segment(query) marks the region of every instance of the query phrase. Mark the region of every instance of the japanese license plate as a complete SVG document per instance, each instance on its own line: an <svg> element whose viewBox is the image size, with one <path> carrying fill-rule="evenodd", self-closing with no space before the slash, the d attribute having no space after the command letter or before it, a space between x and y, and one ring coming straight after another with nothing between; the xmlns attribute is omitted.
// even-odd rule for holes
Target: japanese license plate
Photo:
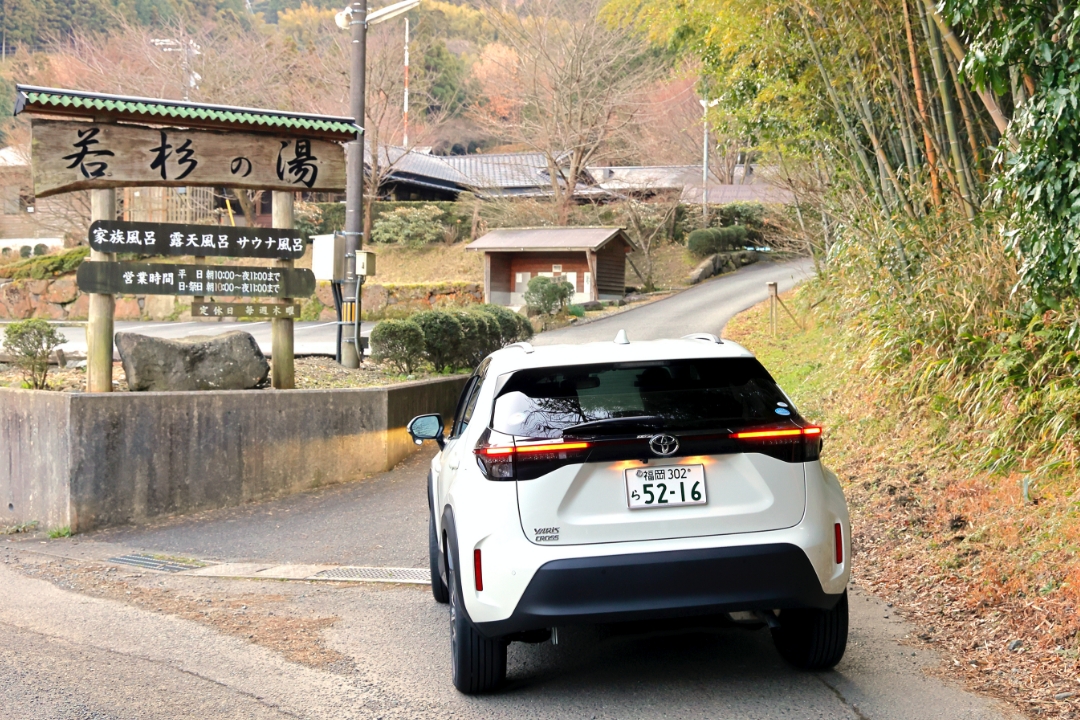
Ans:
<svg viewBox="0 0 1080 720"><path fill-rule="evenodd" d="M625 470L625 480L628 505L630 509L667 507L707 503L704 469L704 465L680 465L676 466L644 467Z"/></svg>

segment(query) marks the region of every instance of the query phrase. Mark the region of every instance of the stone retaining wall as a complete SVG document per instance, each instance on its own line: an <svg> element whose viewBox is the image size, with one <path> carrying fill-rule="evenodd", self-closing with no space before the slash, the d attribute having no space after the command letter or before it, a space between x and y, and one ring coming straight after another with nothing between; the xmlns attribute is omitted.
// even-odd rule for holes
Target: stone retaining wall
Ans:
<svg viewBox="0 0 1080 720"><path fill-rule="evenodd" d="M433 411L450 418L466 379L465 375L375 388L332 390L168 392L97 394L58 393L0 388L0 443L9 457L0 464L0 527L36 521L46 528L70 527L73 532L146 521L157 517L231 506L353 480L387 470L417 449L403 427L412 416Z"/></svg>
<svg viewBox="0 0 1080 720"><path fill-rule="evenodd" d="M17 280L0 285L0 320L35 318L55 320L86 320L89 299L76 288L74 275L52 279L34 280ZM483 284L474 282L447 282L419 284L386 284L368 283L363 286L362 307L366 317L400 316L423 310L483 302ZM157 295L120 296L116 300L115 320L163 320L176 317L180 308L191 300ZM333 299L329 283L320 283L313 298L324 306L319 315L319 320L330 321L335 319Z"/></svg>

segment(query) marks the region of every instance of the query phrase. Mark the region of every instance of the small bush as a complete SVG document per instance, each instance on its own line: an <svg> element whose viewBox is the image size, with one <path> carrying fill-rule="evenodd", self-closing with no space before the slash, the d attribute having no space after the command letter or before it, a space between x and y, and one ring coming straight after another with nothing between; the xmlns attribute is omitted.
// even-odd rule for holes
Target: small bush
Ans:
<svg viewBox="0 0 1080 720"><path fill-rule="evenodd" d="M388 362L403 373L412 373L424 354L425 344L423 331L418 324L410 320L384 320L376 325L371 334L372 359L378 362Z"/></svg>
<svg viewBox="0 0 1080 720"><path fill-rule="evenodd" d="M45 256L29 258L16 261L0 268L0 276L13 279L44 279L55 277L75 271L85 258L89 256L90 248L84 246Z"/></svg>
<svg viewBox="0 0 1080 720"><path fill-rule="evenodd" d="M497 333L498 348L518 341L520 329L515 317L516 313L502 306L489 304L475 306L477 312L484 313L494 318L497 324Z"/></svg>
<svg viewBox="0 0 1080 720"><path fill-rule="evenodd" d="M481 343L482 335L486 334L486 324L481 326L476 314L462 310L449 311L458 321L462 329L464 340L458 346L456 355L453 360L453 366L460 368L474 368L482 358L476 359L479 353L477 346Z"/></svg>
<svg viewBox="0 0 1080 720"><path fill-rule="evenodd" d="M35 389L45 389L48 370L48 360L50 353L62 344L64 340L52 325L41 319L30 319L12 323L6 327L4 345L8 353L14 356L14 362L23 372L26 384Z"/></svg>
<svg viewBox="0 0 1080 720"><path fill-rule="evenodd" d="M317 234L323 222L323 214L319 205L315 203L303 201L297 201L294 206L294 227L300 234L303 238L308 239L312 234Z"/></svg>
<svg viewBox="0 0 1080 720"><path fill-rule="evenodd" d="M748 233L744 226L736 225L736 226L695 230L688 235L687 246L691 253L699 257L704 257L721 252L729 251L744 246L746 242Z"/></svg>
<svg viewBox="0 0 1080 720"><path fill-rule="evenodd" d="M725 226L743 226L749 229L757 229L763 226L765 215L765 207L761 203L753 202L735 202L713 207L710 211L718 225Z"/></svg>
<svg viewBox="0 0 1080 720"><path fill-rule="evenodd" d="M570 305L568 308L568 313L573 316L580 318L585 316L585 309L580 305Z"/></svg>
<svg viewBox="0 0 1080 720"><path fill-rule="evenodd" d="M560 309L570 301L574 293L574 286L563 280L555 280L541 275L530 280L524 295L524 299L527 305L545 314L552 314Z"/></svg>
<svg viewBox="0 0 1080 720"><path fill-rule="evenodd" d="M0 250L0 255L1 253L3 257L9 257L11 254L11 250L9 247L5 247Z"/></svg>
<svg viewBox="0 0 1080 720"><path fill-rule="evenodd" d="M529 319L524 315L519 313L515 313L515 319L519 327L519 332L518 334L519 340L526 341L532 339L534 333L534 329Z"/></svg>
<svg viewBox="0 0 1080 720"><path fill-rule="evenodd" d="M452 313L439 310L431 310L415 314L410 319L422 328L424 339L424 354L437 372L441 371L448 366L453 366L460 355L460 349L466 338L461 323Z"/></svg>
<svg viewBox="0 0 1080 720"><path fill-rule="evenodd" d="M32 251L34 256L41 256L45 255L48 251L48 247L43 243L39 243L34 246Z"/></svg>
<svg viewBox="0 0 1080 720"><path fill-rule="evenodd" d="M25 258L29 258L32 252L32 248L28 245L20 246L20 252L19 250L20 257Z"/></svg>
<svg viewBox="0 0 1080 720"><path fill-rule="evenodd" d="M490 314L471 309L470 313L477 325L477 334L475 343L470 346L470 364L477 365L488 355L501 347L500 332L498 320Z"/></svg>
<svg viewBox="0 0 1080 720"><path fill-rule="evenodd" d="M421 248L444 238L445 230L439 219L443 214L442 210L432 204L419 207L400 207L382 217L374 223L372 230L372 241L378 243L399 243L411 248Z"/></svg>

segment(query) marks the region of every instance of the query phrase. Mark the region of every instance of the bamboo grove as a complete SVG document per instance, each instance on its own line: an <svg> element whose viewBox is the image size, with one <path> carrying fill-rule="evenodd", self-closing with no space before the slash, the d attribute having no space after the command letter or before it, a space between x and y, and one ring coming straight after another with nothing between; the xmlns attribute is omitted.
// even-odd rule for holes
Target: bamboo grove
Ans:
<svg viewBox="0 0 1080 720"><path fill-rule="evenodd" d="M697 61L701 96L722 98L710 120L737 141L762 174L794 191L798 220L823 262L813 294L829 298L830 316L847 331L848 355L904 408L926 408L976 462L1004 469L1020 463L1049 468L1080 461L1080 210L1080 55L1080 3L1002 0L744 0L611 0L605 9L610 22L631 24L677 57Z"/></svg>

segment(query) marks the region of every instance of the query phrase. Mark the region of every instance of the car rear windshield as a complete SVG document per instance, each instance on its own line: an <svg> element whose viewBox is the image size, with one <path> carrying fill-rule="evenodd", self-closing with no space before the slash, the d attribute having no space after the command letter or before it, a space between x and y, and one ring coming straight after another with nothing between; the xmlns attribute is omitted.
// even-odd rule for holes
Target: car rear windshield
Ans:
<svg viewBox="0 0 1080 720"><path fill-rule="evenodd" d="M761 364L754 358L713 358L701 359L602 364L530 369L514 372L500 390L495 403L492 426L496 431L521 437L539 438L623 434L660 430L731 429L777 423L797 419L796 411Z"/></svg>

